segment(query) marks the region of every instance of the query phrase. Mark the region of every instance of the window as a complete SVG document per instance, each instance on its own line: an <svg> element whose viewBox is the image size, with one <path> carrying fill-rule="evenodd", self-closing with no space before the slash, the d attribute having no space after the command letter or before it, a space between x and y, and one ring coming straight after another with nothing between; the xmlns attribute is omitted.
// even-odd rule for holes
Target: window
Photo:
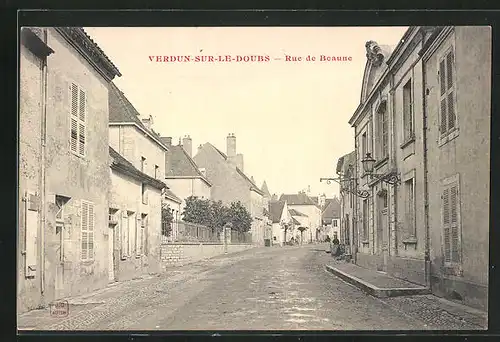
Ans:
<svg viewBox="0 0 500 342"><path fill-rule="evenodd" d="M442 216L444 261L445 265L455 265L461 263L461 236L460 213L460 206L459 183L458 176L449 179L442 184Z"/></svg>
<svg viewBox="0 0 500 342"><path fill-rule="evenodd" d="M415 211L415 193L414 184L415 186L414 178L410 178L404 182L405 192L405 225L408 237L416 237L416 232Z"/></svg>
<svg viewBox="0 0 500 342"><path fill-rule="evenodd" d="M345 234L344 241L346 245L349 245L350 243L350 233L349 220L349 216L350 215L346 214L345 223Z"/></svg>
<svg viewBox="0 0 500 342"><path fill-rule="evenodd" d="M159 178L160 174L159 176L159 167L158 165L154 165L154 176L156 179Z"/></svg>
<svg viewBox="0 0 500 342"><path fill-rule="evenodd" d="M71 100L70 117L71 124L70 133L70 148L72 152L80 156L85 156L86 138L86 93L79 86L72 82L70 89L70 102Z"/></svg>
<svg viewBox="0 0 500 342"><path fill-rule="evenodd" d="M145 172L146 163L146 159L145 157L141 157L141 170L140 168L141 172L145 173L143 172Z"/></svg>
<svg viewBox="0 0 500 342"><path fill-rule="evenodd" d="M403 125L404 133L403 137L405 143L413 138L414 138L414 120L412 92L412 80L410 79L403 87Z"/></svg>
<svg viewBox="0 0 500 342"><path fill-rule="evenodd" d="M142 201L143 204L148 204L148 196L146 184L142 183L141 185Z"/></svg>
<svg viewBox="0 0 500 342"><path fill-rule="evenodd" d="M333 220L333 227L337 227L337 223L338 225L337 221L338 220Z"/></svg>
<svg viewBox="0 0 500 342"><path fill-rule="evenodd" d="M384 101L377 113L378 125L378 138L379 142L378 149L380 159L385 159L388 155L388 124L386 104Z"/></svg>
<svg viewBox="0 0 500 342"><path fill-rule="evenodd" d="M94 205L91 203L86 201L82 201L81 214L81 257L82 261L94 260Z"/></svg>
<svg viewBox="0 0 500 342"><path fill-rule="evenodd" d="M57 211L55 218L57 223L64 223L64 206L65 202L63 198L59 196L56 195L55 203L58 209L58 213Z"/></svg>
<svg viewBox="0 0 500 342"><path fill-rule="evenodd" d="M363 237L364 241L368 241L369 233L368 228L369 230L368 204L368 200L364 200L363 203L363 218L362 216L363 222Z"/></svg>
<svg viewBox="0 0 500 342"><path fill-rule="evenodd" d="M454 77L455 69L453 48L451 49L439 60L439 72L440 104L440 135L443 137L447 135L456 128L455 93L455 86Z"/></svg>

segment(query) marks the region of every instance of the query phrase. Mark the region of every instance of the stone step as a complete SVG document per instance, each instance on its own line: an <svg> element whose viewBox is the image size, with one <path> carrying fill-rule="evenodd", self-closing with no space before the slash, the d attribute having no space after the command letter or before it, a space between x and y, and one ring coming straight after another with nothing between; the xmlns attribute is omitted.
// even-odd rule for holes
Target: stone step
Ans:
<svg viewBox="0 0 500 342"><path fill-rule="evenodd" d="M357 287L363 291L375 297L381 298L388 297L405 296L430 294L430 289L424 286L408 282L400 279L394 278L376 271L366 269L353 264L344 264L349 266L325 265L326 270L344 281Z"/></svg>

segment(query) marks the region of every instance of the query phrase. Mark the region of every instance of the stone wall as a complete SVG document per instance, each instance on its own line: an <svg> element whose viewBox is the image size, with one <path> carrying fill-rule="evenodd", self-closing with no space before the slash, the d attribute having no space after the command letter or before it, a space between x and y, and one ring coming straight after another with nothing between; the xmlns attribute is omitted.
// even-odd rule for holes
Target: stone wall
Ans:
<svg viewBox="0 0 500 342"><path fill-rule="evenodd" d="M161 245L161 263L163 269L173 266L180 266L199 261L203 259L210 258L224 254L224 244L220 244L214 243L210 244L188 243L169 243ZM227 247L228 254L242 251L255 247L251 244L229 244Z"/></svg>

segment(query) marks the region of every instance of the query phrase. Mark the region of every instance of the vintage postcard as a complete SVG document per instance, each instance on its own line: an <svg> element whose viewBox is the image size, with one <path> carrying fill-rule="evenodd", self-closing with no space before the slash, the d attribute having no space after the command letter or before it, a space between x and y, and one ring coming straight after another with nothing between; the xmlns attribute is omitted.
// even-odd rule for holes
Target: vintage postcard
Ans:
<svg viewBox="0 0 500 342"><path fill-rule="evenodd" d="M21 27L19 33L19 168L17 292L18 330L269 330L485 330L488 322L490 149L492 31L488 26L413 26L409 27Z"/></svg>

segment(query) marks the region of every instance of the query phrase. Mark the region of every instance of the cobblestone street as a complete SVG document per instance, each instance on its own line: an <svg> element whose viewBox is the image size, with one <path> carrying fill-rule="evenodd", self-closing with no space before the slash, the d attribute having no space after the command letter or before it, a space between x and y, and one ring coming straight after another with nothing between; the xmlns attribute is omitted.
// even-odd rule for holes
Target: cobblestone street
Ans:
<svg viewBox="0 0 500 342"><path fill-rule="evenodd" d="M21 315L18 321L19 329L39 329L62 330L70 329L99 330L312 330L375 330L482 329L486 327L485 314L429 295L380 299L368 295L325 271L325 263L333 259L325 251L326 245L309 245L301 247L258 248L232 255L223 256L173 269L164 274L118 284L89 295L69 299L70 312L67 318L50 317L49 310L37 310Z"/></svg>

